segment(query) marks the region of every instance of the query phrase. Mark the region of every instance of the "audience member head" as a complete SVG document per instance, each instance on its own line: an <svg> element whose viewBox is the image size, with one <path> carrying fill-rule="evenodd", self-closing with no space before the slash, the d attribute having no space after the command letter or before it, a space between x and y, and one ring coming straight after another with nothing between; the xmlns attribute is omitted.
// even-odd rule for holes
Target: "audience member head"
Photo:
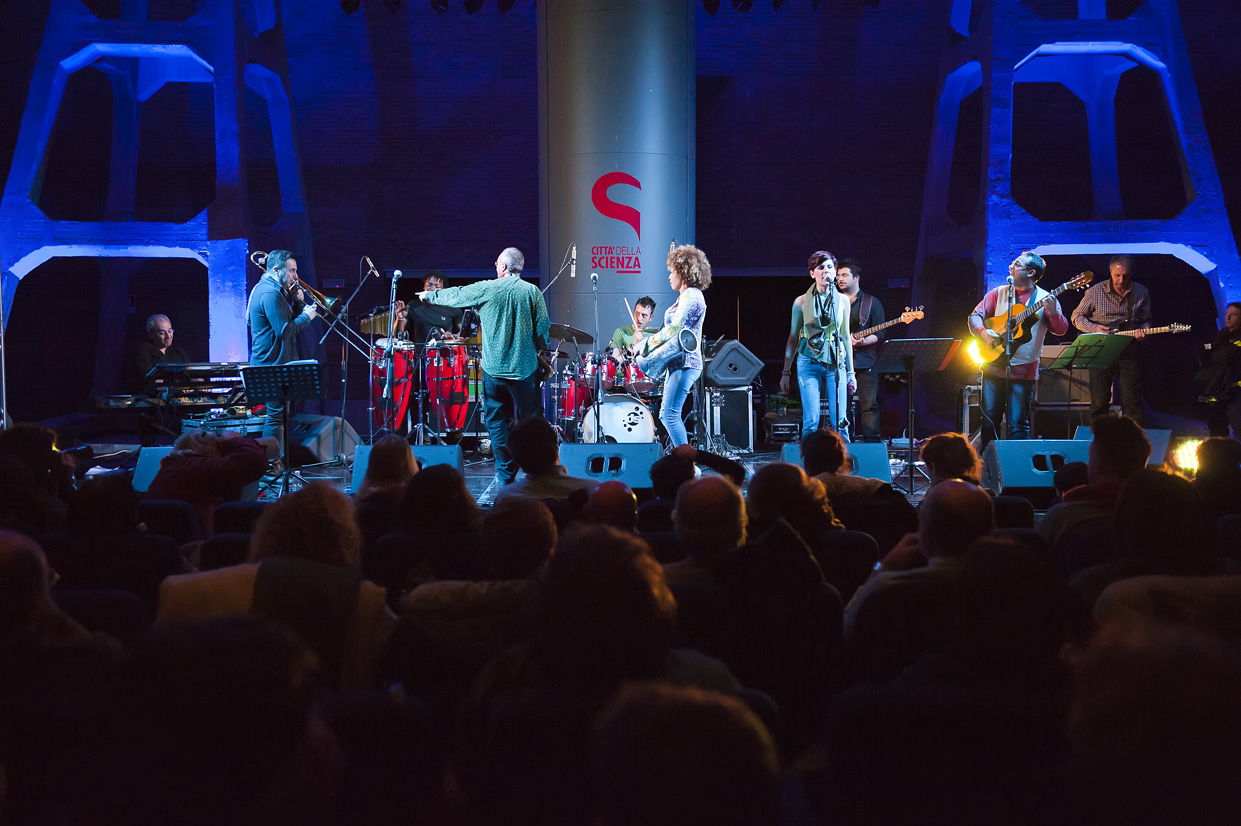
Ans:
<svg viewBox="0 0 1241 826"><path fill-rule="evenodd" d="M931 487L924 497L919 508L919 549L928 559L961 557L975 540L989 533L995 528L994 509L991 497L979 487L971 483L957 480L946 480Z"/></svg>
<svg viewBox="0 0 1241 826"><path fill-rule="evenodd" d="M30 621L39 615L56 611L50 596L50 570L43 552L34 539L14 531L0 530L0 640L6 641L25 631Z"/></svg>
<svg viewBox="0 0 1241 826"><path fill-rule="evenodd" d="M837 432L828 428L820 428L806 434L802 439L800 445L803 466L807 475L816 476L822 473L844 473L848 471L848 455L844 441Z"/></svg>
<svg viewBox="0 0 1241 826"><path fill-rule="evenodd" d="M380 490L399 487L403 489L417 471L417 467L412 450L404 437L396 434L389 434L378 440L371 449L365 475L354 496L361 498Z"/></svg>
<svg viewBox="0 0 1241 826"><path fill-rule="evenodd" d="M933 436L923 442L920 452L932 485L947 479L962 479L978 485L981 479L982 461L966 435L958 433L945 433Z"/></svg>
<svg viewBox="0 0 1241 826"><path fill-rule="evenodd" d="M559 463L559 449L557 435L551 424L540 415L521 420L510 428L507 448L514 462L529 475L537 475L552 472Z"/></svg>
<svg viewBox="0 0 1241 826"><path fill-rule="evenodd" d="M584 512L589 519L597 523L609 525L623 531L632 532L635 528L637 516L637 501L635 493L627 484L618 480L609 480L598 485L590 493Z"/></svg>
<svg viewBox="0 0 1241 826"><path fill-rule="evenodd" d="M256 524L250 547L250 562L258 562L270 556L291 556L335 565L358 566L362 534L355 520L352 504L347 496L327 483L311 483L302 489L286 495L267 507Z"/></svg>
<svg viewBox="0 0 1241 826"><path fill-rule="evenodd" d="M1069 490L1089 482L1088 463L1080 461L1067 463L1055 471L1053 475L1053 485L1058 496L1062 496Z"/></svg>
<svg viewBox="0 0 1241 826"><path fill-rule="evenodd" d="M717 476L705 476L682 485L676 496L673 518L674 530L686 553L692 558L701 561L710 561L746 542L748 517L745 502L739 489L727 479Z"/></svg>
<svg viewBox="0 0 1241 826"><path fill-rule="evenodd" d="M476 531L481 527L483 515L467 486L464 477L454 466L442 465L428 465L410 478L397 518L402 531L410 535L464 533Z"/></svg>
<svg viewBox="0 0 1241 826"><path fill-rule="evenodd" d="M1068 732L1081 785L1091 796L1086 818L1092 822L1147 824L1182 822L1190 811L1195 823L1234 823L1241 800L1241 752L1235 745L1241 737L1241 660L1235 647L1197 631L1159 627L1118 634L1106 627L1077 669Z"/></svg>
<svg viewBox="0 0 1241 826"><path fill-rule="evenodd" d="M498 579L526 579L538 572L550 557L557 543L558 535L555 520L547 506L540 500L524 497L508 497L497 502L483 518L481 532L481 551L490 568L490 575Z"/></svg>
<svg viewBox="0 0 1241 826"><path fill-rule="evenodd" d="M607 826L689 826L700 823L715 826L758 826L779 823L779 760L773 740L757 716L738 699L696 688L642 682L624 687L602 713L592 743L592 768L600 796L601 822Z"/></svg>
<svg viewBox="0 0 1241 826"><path fill-rule="evenodd" d="M56 461L56 432L51 428L41 425L29 423L16 423L10 427L0 431L0 453L12 456L22 462L34 474L37 485L50 491L55 487L52 476Z"/></svg>
<svg viewBox="0 0 1241 826"><path fill-rule="evenodd" d="M191 454L203 456L219 456L218 444L221 438L219 433L203 428L197 428L185 432L175 441L171 455Z"/></svg>
<svg viewBox="0 0 1241 826"><path fill-rule="evenodd" d="M532 610L531 649L553 686L582 690L599 698L610 694L623 680L659 677L670 648L675 614L675 601L667 587L662 570L642 540L606 526L576 524L567 529L537 583Z"/></svg>
<svg viewBox="0 0 1241 826"><path fill-rule="evenodd" d="M1095 419L1090 426L1094 436L1090 446L1088 468L1091 481L1097 481L1102 475L1123 478L1145 467L1152 452L1151 443L1142 428L1131 418L1122 415L1106 414Z"/></svg>
<svg viewBox="0 0 1241 826"><path fill-rule="evenodd" d="M1062 585L1045 559L1036 551L1009 538L982 536L975 540L962 558L960 615L962 644L972 660L1006 670L1054 667L1067 633L1066 619L1063 612Z"/></svg>
<svg viewBox="0 0 1241 826"><path fill-rule="evenodd" d="M669 454L660 458L651 466L650 475L654 495L660 499L671 500L675 499L678 491L683 484L695 478L695 469L693 460L674 454Z"/></svg>
<svg viewBox="0 0 1241 826"><path fill-rule="evenodd" d="M1190 482L1179 476L1154 468L1142 468L1128 476L1117 499L1113 516L1113 533L1114 549L1123 556L1140 560L1149 568L1148 573L1181 574L1208 573L1201 568L1214 554L1214 528L1198 492Z"/></svg>
<svg viewBox="0 0 1241 826"><path fill-rule="evenodd" d="M1241 470L1241 441L1231 437L1217 436L1204 440L1197 449L1198 468L1197 473L1198 478L1205 476L1234 474Z"/></svg>
<svg viewBox="0 0 1241 826"><path fill-rule="evenodd" d="M117 791L130 823L233 824L263 822L314 822L330 799L341 769L339 752L323 726L313 724L316 657L282 626L252 614L232 618L159 627L136 647L122 702L124 724L117 726L122 758L118 762Z"/></svg>
<svg viewBox="0 0 1241 826"><path fill-rule="evenodd" d="M78 536L113 537L126 537L132 535L137 529L139 496L132 486L130 479L123 475L115 474L95 477L85 481L70 499L67 512L67 522L69 530Z"/></svg>
<svg viewBox="0 0 1241 826"><path fill-rule="evenodd" d="M10 529L33 535L37 533L33 512L35 493L35 476L27 465L16 457L0 453L0 529Z"/></svg>
<svg viewBox="0 0 1241 826"><path fill-rule="evenodd" d="M747 507L751 533L756 535L771 527L780 518L784 518L803 538L808 539L822 530L840 527L820 481L808 476L804 470L796 465L785 463L774 463L757 470L750 482L747 494Z"/></svg>

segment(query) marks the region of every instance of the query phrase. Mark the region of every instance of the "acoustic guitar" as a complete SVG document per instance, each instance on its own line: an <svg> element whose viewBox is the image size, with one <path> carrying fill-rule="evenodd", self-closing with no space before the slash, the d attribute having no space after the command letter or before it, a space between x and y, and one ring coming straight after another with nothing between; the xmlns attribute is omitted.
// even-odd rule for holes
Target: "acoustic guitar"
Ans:
<svg viewBox="0 0 1241 826"><path fill-rule="evenodd" d="M984 326L997 334L1000 338L993 344L984 338L978 338L977 352L984 363L990 363L1003 356L1006 349L1005 344L1006 340L1011 341L1012 352L1031 339L1033 325L1037 322L1042 304L1048 297L1055 298L1064 292L1089 286L1094 276L1092 271L1085 271L1056 288L1032 307L1028 307L1020 303L1013 304L1010 311L987 319Z"/></svg>

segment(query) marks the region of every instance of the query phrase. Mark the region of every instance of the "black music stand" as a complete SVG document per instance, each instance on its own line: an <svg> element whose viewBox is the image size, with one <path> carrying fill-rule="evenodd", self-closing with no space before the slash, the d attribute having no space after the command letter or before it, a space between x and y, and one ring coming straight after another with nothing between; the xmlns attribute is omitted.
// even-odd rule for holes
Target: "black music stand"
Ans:
<svg viewBox="0 0 1241 826"><path fill-rule="evenodd" d="M1058 356L1045 366L1045 369L1072 370L1082 369L1091 370L1104 370L1110 367L1133 339L1132 337L1100 333L1079 334ZM1070 377L1070 390L1072 386Z"/></svg>
<svg viewBox="0 0 1241 826"><path fill-rule="evenodd" d="M915 420L914 415L913 379L915 371L930 372L942 371L949 364L961 342L951 338L929 339L894 339L884 342L876 356L876 362L872 369L875 374L890 373L902 373L906 375L908 404L907 411L907 466L909 478L909 488L906 493L912 495L914 488L915 457L913 453Z"/></svg>
<svg viewBox="0 0 1241 826"><path fill-rule="evenodd" d="M316 361L307 360L278 365L251 366L242 369L241 373L248 400L252 403L283 403L282 424L281 456L283 468L279 478L281 496L287 495L290 476L298 479L303 485L308 484L306 480L291 470L289 460L290 402L324 398L325 392L322 380L322 365Z"/></svg>

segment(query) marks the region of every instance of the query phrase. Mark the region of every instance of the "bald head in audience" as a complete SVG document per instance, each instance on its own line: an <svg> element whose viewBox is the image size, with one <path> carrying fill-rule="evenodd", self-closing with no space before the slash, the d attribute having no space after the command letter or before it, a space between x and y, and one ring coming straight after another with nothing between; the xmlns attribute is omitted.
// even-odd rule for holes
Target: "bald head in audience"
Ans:
<svg viewBox="0 0 1241 826"><path fill-rule="evenodd" d="M991 532L995 528L994 507L990 496L974 484L956 480L946 480L932 487L922 501L919 511L919 548L928 559L961 557L974 540Z"/></svg>
<svg viewBox="0 0 1241 826"><path fill-rule="evenodd" d="M678 492L673 517L674 529L686 552L694 559L712 558L742 545L746 540L747 517L745 503L740 491L731 481L719 476L706 476L683 485Z"/></svg>
<svg viewBox="0 0 1241 826"><path fill-rule="evenodd" d="M609 480L598 485L590 493L585 513L594 522L611 526L627 532L633 532L637 517L637 500L634 491L626 484L618 480Z"/></svg>

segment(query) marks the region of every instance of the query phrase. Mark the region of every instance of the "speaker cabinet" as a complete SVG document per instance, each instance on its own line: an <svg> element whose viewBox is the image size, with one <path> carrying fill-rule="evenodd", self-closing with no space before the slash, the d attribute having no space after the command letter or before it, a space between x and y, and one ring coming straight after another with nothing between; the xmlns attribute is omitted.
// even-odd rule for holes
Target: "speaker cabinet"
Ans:
<svg viewBox="0 0 1241 826"><path fill-rule="evenodd" d="M1051 440L1003 440L990 442L983 455L982 485L1004 495L1020 495L1029 499L1040 509L1048 506L1054 497L1054 472L1066 464L1077 461L1087 462L1089 442L1069 439Z"/></svg>
<svg viewBox="0 0 1241 826"><path fill-rule="evenodd" d="M411 447L420 467L443 464L452 466L464 475L464 462L462 448L458 445L417 445ZM368 467L372 446L368 445L359 445L354 452L351 482L351 492L356 492L360 487Z"/></svg>
<svg viewBox="0 0 1241 826"><path fill-rule="evenodd" d="M338 417L330 417L311 414L299 414L291 417L290 424L289 441L292 464L304 464L305 452L294 448L300 448L309 452L311 463L329 462L336 457L338 446L341 455L347 458L353 455L361 440L352 425Z"/></svg>
<svg viewBox="0 0 1241 826"><path fill-rule="evenodd" d="M751 385L763 366L763 362L737 340L727 340L705 353L704 383L709 386L730 387L742 387Z"/></svg>
<svg viewBox="0 0 1241 826"><path fill-rule="evenodd" d="M1151 429L1143 428L1152 446L1152 450L1148 465L1157 466L1166 462L1168 448L1173 431L1166 429ZM1073 435L1075 440L1093 441L1093 434L1087 423L1078 427Z"/></svg>
<svg viewBox="0 0 1241 826"><path fill-rule="evenodd" d="M560 461L571 476L591 479L599 482L618 480L635 489L651 487L650 468L663 455L659 443L635 443L575 444L565 443L560 446Z"/></svg>
<svg viewBox="0 0 1241 826"><path fill-rule="evenodd" d="M891 484L892 478L887 443L862 443L846 443L846 448L852 463L851 475L879 480ZM782 445L781 456L782 461L804 467L800 453L800 443L790 443Z"/></svg>

